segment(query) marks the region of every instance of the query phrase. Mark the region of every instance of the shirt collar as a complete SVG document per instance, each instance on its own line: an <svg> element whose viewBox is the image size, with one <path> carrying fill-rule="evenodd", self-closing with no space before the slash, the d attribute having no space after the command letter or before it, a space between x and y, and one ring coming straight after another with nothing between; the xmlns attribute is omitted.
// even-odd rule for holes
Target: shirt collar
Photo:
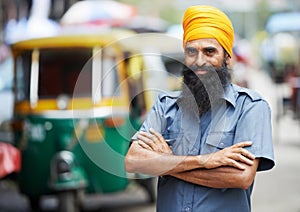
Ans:
<svg viewBox="0 0 300 212"><path fill-rule="evenodd" d="M236 106L236 98L234 90L232 85L231 83L225 87L224 96L222 97L234 107Z"/></svg>

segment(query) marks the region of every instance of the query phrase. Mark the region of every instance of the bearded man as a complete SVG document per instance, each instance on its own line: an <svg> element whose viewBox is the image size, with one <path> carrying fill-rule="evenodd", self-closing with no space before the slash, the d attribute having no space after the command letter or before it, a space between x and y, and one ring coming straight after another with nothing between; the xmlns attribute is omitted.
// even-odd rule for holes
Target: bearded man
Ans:
<svg viewBox="0 0 300 212"><path fill-rule="evenodd" d="M187 8L183 20L183 45L185 53L185 64L187 68L183 72L184 79L181 92L161 94L147 117L140 130L133 136L131 145L125 159L125 167L128 172L159 176L158 184L157 207L157 212L198 211L244 211L251 211L251 195L256 172L271 169L275 164L273 151L270 106L257 92L231 84L229 71L227 67L232 56L232 50L234 38L234 31L230 20L224 13L215 7L198 5Z"/></svg>

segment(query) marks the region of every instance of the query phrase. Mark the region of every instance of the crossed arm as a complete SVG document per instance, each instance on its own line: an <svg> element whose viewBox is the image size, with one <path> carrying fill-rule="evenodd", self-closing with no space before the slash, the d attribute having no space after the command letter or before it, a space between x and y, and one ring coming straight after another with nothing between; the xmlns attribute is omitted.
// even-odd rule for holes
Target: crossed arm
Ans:
<svg viewBox="0 0 300 212"><path fill-rule="evenodd" d="M138 140L133 142L125 158L125 167L128 172L133 172L157 176L170 175L188 182L204 186L216 188L238 188L247 189L253 182L258 165L259 159L258 159L242 147L251 146L252 142L242 142L226 148L214 153L204 155L188 156L184 156L174 155L163 137L158 133L152 129L150 129L150 133L140 132L138 136Z"/></svg>

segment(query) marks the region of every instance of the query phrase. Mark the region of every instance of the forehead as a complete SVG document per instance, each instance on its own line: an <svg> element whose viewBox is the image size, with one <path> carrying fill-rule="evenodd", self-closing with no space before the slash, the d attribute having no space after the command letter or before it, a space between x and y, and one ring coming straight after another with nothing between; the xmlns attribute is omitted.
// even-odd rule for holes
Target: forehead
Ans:
<svg viewBox="0 0 300 212"><path fill-rule="evenodd" d="M193 47L198 49L210 47L213 47L220 50L223 49L223 48L219 42L214 38L202 38L200 39L189 41L186 43L186 47Z"/></svg>

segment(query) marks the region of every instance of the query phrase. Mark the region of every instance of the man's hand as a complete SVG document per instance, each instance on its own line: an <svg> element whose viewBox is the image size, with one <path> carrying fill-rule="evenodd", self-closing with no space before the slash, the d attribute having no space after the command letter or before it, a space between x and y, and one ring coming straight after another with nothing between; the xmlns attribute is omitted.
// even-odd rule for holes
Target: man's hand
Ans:
<svg viewBox="0 0 300 212"><path fill-rule="evenodd" d="M139 140L138 139L138 144L142 147L156 152L161 153L172 154L172 151L168 144L162 135L154 130L155 129L150 128L149 131L150 133L140 131L137 137Z"/></svg>
<svg viewBox="0 0 300 212"><path fill-rule="evenodd" d="M251 146L253 142L249 141L244 141L246 142L241 142L234 145L213 153L201 156L200 159L202 163L205 168L210 169L216 168L222 166L230 166L243 170L245 169L245 166L242 164L246 164L251 166L254 162L255 156L245 149L244 148L244 147Z"/></svg>

